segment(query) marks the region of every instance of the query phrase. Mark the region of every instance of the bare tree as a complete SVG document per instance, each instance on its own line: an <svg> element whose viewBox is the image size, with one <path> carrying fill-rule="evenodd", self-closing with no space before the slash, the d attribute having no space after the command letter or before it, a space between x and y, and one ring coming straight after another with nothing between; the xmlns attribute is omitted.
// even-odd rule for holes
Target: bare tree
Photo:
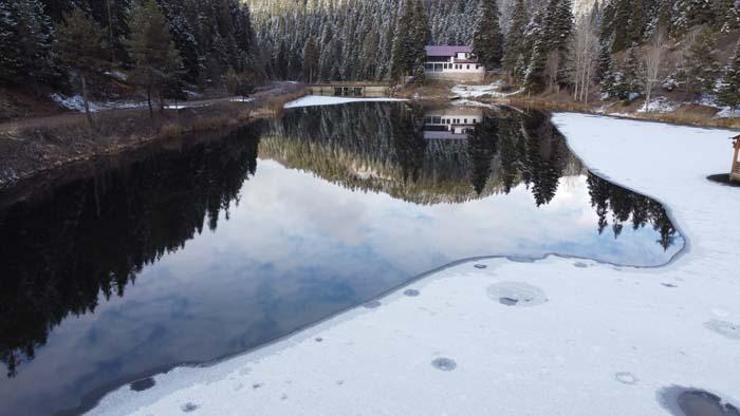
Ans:
<svg viewBox="0 0 740 416"><path fill-rule="evenodd" d="M662 27L657 27L649 43L645 48L642 59L643 68L644 86L646 96L645 103L645 111L650 112L649 106L653 91L659 80L659 76L666 47L666 41L665 32Z"/></svg>
<svg viewBox="0 0 740 416"><path fill-rule="evenodd" d="M593 19L587 15L583 15L578 18L575 30L575 34L573 41L574 58L573 77L574 84L573 99L587 103L598 56L598 37L596 33L596 26Z"/></svg>
<svg viewBox="0 0 740 416"><path fill-rule="evenodd" d="M551 91L559 92L559 86L557 81L558 77L558 71L560 67L560 56L557 50L549 52L546 59L544 71L545 75L547 79L547 87L548 91L553 92Z"/></svg>

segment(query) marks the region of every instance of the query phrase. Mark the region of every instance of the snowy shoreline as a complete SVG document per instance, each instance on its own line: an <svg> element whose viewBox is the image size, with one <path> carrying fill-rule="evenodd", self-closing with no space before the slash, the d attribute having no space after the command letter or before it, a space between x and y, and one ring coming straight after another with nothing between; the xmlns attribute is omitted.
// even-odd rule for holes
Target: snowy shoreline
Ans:
<svg viewBox="0 0 740 416"><path fill-rule="evenodd" d="M285 109L299 108L304 107L319 106L336 105L356 103L367 102L405 102L409 100L389 97L342 97L328 96L308 95L287 103L284 106Z"/></svg>
<svg viewBox="0 0 740 416"><path fill-rule="evenodd" d="M107 396L88 414L180 414L184 411L202 415L259 414L478 414L619 415L632 414L671 415L670 395L680 386L703 388L738 406L740 347L740 282L736 279L740 236L740 192L705 180L706 175L726 169L731 131L686 127L578 114L557 114L552 118L572 149L596 174L663 202L692 249L663 267L647 269L624 267L554 256L526 263L499 258L463 262L430 273L364 307L360 306L257 350L205 367L181 367L154 377L155 386L137 393L125 385Z"/></svg>

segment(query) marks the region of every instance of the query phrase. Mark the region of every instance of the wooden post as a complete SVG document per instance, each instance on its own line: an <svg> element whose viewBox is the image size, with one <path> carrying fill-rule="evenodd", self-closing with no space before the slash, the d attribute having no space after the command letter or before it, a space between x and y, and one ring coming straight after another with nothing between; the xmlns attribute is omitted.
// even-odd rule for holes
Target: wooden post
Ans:
<svg viewBox="0 0 740 416"><path fill-rule="evenodd" d="M740 134L734 138L734 150L733 155L732 166L730 174L730 181L736 181L740 182Z"/></svg>

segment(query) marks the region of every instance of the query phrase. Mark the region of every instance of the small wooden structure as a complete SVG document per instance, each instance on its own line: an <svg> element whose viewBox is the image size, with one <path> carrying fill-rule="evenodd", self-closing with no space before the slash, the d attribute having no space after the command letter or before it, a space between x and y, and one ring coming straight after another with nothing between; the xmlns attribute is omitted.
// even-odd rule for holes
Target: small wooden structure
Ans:
<svg viewBox="0 0 740 416"><path fill-rule="evenodd" d="M740 182L740 135L738 135L733 138L734 140L733 146L734 150L732 165L730 176L730 181L736 181Z"/></svg>

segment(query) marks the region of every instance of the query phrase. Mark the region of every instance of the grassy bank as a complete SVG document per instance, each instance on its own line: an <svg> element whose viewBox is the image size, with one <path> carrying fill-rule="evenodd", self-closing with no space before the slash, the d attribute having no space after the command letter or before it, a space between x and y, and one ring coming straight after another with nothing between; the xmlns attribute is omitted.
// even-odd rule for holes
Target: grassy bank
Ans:
<svg viewBox="0 0 740 416"><path fill-rule="evenodd" d="M638 112L628 107L623 109L615 108L613 113L608 111L605 113L612 116L677 124L707 127L712 127L740 129L740 118L714 118L715 111L703 106L695 105L683 105L672 112ZM537 97L516 96L503 98L492 98L481 100L493 104L504 104L522 108L531 108L551 111L574 112L604 115L604 111L598 111L603 102L596 106L571 101L555 100L544 97Z"/></svg>
<svg viewBox="0 0 740 416"><path fill-rule="evenodd" d="M257 119L274 117L280 114L285 103L304 95L305 91L298 87L292 90L257 96L250 102L232 101L228 99L214 100L205 105L179 109L168 109L150 116L148 111L140 109L111 111L95 114L95 128L91 128L83 114L64 114L47 117L20 119L0 125L0 190L6 189L43 173L49 174L68 166L104 156L110 156L136 149L151 143L181 138L212 131L227 131Z"/></svg>

